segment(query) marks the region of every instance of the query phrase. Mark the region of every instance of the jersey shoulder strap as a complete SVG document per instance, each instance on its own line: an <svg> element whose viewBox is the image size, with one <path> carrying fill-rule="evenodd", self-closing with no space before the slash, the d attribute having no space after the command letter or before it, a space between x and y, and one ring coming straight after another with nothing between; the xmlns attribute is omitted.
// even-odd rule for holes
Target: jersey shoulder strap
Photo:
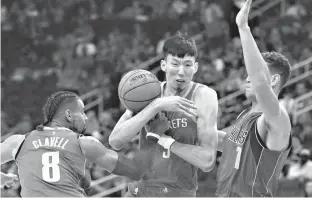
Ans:
<svg viewBox="0 0 312 198"><path fill-rule="evenodd" d="M199 85L199 84L194 82L189 92L186 96L185 98L189 100L192 100L193 96L195 92L195 91Z"/></svg>
<svg viewBox="0 0 312 198"><path fill-rule="evenodd" d="M249 113L247 112L251 109L245 109L238 115L236 120L238 120L243 117L246 113Z"/></svg>

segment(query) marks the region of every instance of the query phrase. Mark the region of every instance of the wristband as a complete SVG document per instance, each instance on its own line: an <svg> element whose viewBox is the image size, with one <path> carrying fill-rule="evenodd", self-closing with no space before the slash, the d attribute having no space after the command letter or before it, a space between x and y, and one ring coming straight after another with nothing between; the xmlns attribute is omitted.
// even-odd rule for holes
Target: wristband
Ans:
<svg viewBox="0 0 312 198"><path fill-rule="evenodd" d="M160 137L158 134L156 134L151 132L147 132L146 138L147 137L153 137L158 139L159 141Z"/></svg>
<svg viewBox="0 0 312 198"><path fill-rule="evenodd" d="M150 141L157 143L160 137L159 135L151 132L147 132L146 137L147 140Z"/></svg>
<svg viewBox="0 0 312 198"><path fill-rule="evenodd" d="M166 149L170 149L171 146L175 141L172 137L164 135L163 135L159 138L158 143L158 144L162 146Z"/></svg>

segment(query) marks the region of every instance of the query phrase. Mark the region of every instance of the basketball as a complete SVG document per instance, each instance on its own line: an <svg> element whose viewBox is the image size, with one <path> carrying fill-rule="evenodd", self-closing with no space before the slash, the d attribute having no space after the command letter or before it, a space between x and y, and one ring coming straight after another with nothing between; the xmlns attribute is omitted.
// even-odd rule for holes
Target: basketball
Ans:
<svg viewBox="0 0 312 198"><path fill-rule="evenodd" d="M136 113L140 111L153 101L155 99L161 96L161 88L160 83L156 76L150 72L146 70L138 69L139 70L134 70L127 73L123 76L119 84L118 91L118 95L120 100L124 107L131 111Z"/></svg>

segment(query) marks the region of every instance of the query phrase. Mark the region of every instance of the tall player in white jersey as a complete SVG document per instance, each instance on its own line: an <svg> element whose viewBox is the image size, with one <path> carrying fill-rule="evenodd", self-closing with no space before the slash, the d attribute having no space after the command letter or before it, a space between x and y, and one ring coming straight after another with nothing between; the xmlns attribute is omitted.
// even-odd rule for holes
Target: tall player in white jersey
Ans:
<svg viewBox="0 0 312 198"><path fill-rule="evenodd" d="M277 190L278 179L286 160L291 147L291 125L289 117L284 107L279 104L278 99L278 95L281 90L288 80L290 75L290 65L286 57L276 52L269 52L261 54L248 26L248 16L252 0L247 0L238 14L236 18L242 44L243 52L247 74L245 95L252 103L251 108L243 111L239 116L235 123L227 134L223 133L223 138L219 138L223 143L220 148L223 152L218 170L217 181L217 196L222 197L271 197L276 196Z"/></svg>

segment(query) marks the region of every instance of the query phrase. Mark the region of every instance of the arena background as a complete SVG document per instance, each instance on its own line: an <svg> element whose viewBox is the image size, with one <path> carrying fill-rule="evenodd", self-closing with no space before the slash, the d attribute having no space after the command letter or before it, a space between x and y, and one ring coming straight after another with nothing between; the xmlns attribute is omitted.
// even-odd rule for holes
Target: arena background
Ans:
<svg viewBox="0 0 312 198"><path fill-rule="evenodd" d="M238 114L248 103L242 93L242 85L246 77L243 65L242 53L235 22L235 17L239 9L236 5L240 0L69 0L2 0L1 5L1 130L1 142L13 134L26 134L42 121L41 108L48 96L53 92L61 89L74 91L80 94L85 102L89 119L88 134L96 137L109 148L108 137L116 122L125 109L120 105L117 94L117 87L122 74L136 68L151 70L163 81L164 75L159 70L161 51L164 40L178 31L185 32L195 37L199 50L199 69L194 80L214 88L218 94L220 106L219 110L218 129L229 127ZM304 190L311 191L311 175L303 179L295 176L291 169L300 163L302 154L309 154L312 150L312 40L312 0L254 0L250 25L261 51L278 51L285 55L292 64L292 78L280 96L280 100L286 107L292 119L293 129L293 149L280 177L279 196L304 196ZM125 192L128 179L113 175L95 166L91 170L93 181L89 196L122 196ZM199 172L199 185L198 196L213 197L216 187L216 166L214 170L208 173ZM1 190L1 197L19 197L20 186L16 184L14 188ZM13 163L1 164L1 171L17 173L17 166ZM121 151L130 156L137 147L137 139Z"/></svg>

